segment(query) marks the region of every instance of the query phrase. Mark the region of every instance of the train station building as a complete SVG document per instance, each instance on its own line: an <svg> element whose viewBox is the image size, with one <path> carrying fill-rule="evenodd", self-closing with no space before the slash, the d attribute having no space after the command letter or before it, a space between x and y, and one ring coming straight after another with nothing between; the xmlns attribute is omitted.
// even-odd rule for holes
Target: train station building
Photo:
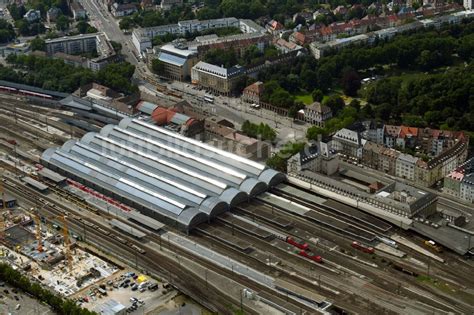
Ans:
<svg viewBox="0 0 474 315"><path fill-rule="evenodd" d="M188 231L200 223L207 221L256 195L261 193L285 180L285 175L248 159L216 148L138 119L125 118L117 125L107 125L98 133L89 133L79 140L70 140L61 147L46 149L41 158L41 162L50 169L112 197L136 209L146 216L181 229Z"/></svg>

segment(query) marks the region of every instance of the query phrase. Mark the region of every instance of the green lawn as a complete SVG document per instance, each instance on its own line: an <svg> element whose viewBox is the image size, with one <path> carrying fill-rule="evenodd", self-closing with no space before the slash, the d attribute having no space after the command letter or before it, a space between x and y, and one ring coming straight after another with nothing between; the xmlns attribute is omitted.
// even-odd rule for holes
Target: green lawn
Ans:
<svg viewBox="0 0 474 315"><path fill-rule="evenodd" d="M300 101L307 105L312 104L313 102L311 94L300 94L295 96L296 101Z"/></svg>

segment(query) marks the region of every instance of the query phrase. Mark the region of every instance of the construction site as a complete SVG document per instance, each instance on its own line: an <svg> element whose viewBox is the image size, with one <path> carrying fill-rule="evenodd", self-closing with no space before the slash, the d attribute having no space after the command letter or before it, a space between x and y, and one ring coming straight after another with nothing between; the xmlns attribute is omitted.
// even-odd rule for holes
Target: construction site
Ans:
<svg viewBox="0 0 474 315"><path fill-rule="evenodd" d="M100 280L113 274L118 270L116 266L103 260L80 248L77 243L77 237L71 236L68 230L67 217L63 215L59 216L47 217L39 214L35 208L25 209L14 199L5 194L2 186L2 200L7 200L7 203L3 203L3 209L1 219L3 245L1 249L2 259L7 260L20 269L24 270L43 285L66 297Z"/></svg>

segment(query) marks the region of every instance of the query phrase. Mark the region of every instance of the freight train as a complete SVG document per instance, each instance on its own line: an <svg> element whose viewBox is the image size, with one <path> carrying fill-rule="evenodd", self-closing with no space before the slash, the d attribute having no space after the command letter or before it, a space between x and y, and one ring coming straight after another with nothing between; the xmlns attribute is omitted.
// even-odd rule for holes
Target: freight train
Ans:
<svg viewBox="0 0 474 315"><path fill-rule="evenodd" d="M374 252L374 248L361 243L356 241L353 241L351 245L354 248L366 253L373 254Z"/></svg>

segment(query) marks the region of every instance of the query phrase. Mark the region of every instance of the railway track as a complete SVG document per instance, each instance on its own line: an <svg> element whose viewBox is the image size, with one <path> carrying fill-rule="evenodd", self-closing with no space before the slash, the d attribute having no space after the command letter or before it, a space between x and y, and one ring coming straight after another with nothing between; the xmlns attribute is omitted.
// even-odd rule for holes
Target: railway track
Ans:
<svg viewBox="0 0 474 315"><path fill-rule="evenodd" d="M396 288L396 284L399 279L395 277L386 277L386 271L381 271L373 270L368 273L363 273L373 280L373 284L378 288L384 288L384 290L388 290L391 292L395 292ZM224 274L235 281L241 283L245 283L246 286L253 289L256 292L265 292L268 294L276 295L274 291L268 291L268 288L260 288L256 286L251 286L251 284L256 285L253 282L249 284L245 282L242 282L242 278L246 278L237 275L224 268L224 269L219 271L219 273ZM209 269L212 264L207 261L202 261L197 260L195 256L185 251L180 249L176 249L179 254L183 257L197 261L204 266L209 266ZM299 221L300 219L290 215L286 213L286 218L291 219L294 226L293 228L302 229ZM313 235L319 235L317 231L323 231L318 227L314 227L314 224L310 224L307 222L304 223L308 226L313 228L312 234L310 229L306 230L307 232ZM87 233L91 233L91 235L95 235L100 236L96 229L87 228ZM414 283L416 284L416 279L412 279L407 276L402 275L401 278L408 278L407 282ZM349 265L351 269L357 270L358 271L357 266L353 266L348 263L343 264L347 267ZM172 244L164 244L167 242L162 242L166 248L173 249ZM109 241L114 242L119 246L123 246L122 242L115 240L111 240ZM284 278L290 281L295 282L296 277L288 277ZM152 252L147 249L147 253L143 256L149 257L149 255L153 255ZM252 240L246 236L242 236L241 240L245 240L247 241ZM215 244L218 242L215 240L209 240L209 244ZM30 199L35 199L35 196L28 195L27 198ZM153 241L156 243L160 238L155 236L154 235L155 239ZM291 231L285 230L279 230L285 233L291 233ZM144 244L135 242L136 246L140 246ZM267 243L261 242L259 246L263 246ZM452 300L447 299L444 301L452 303ZM36 198L42 194L36 193ZM466 310L464 305L461 310ZM142 255L138 255L138 257L142 258ZM283 261L287 258L283 257ZM418 286L423 289L427 289L422 287ZM342 307L346 304L341 304ZM31 187L29 190L33 190ZM324 257L327 254L323 254ZM233 274L234 278L231 278ZM243 279L248 281L248 279ZM176 265L176 262L173 263ZM122 245L118 245L119 243ZM154 258L155 260L158 258ZM350 290L352 289L346 288ZM284 295L282 298L284 299ZM440 306L441 308L444 306ZM331 252L330 250L327 251ZM79 229L81 228L77 227Z"/></svg>
<svg viewBox="0 0 474 315"><path fill-rule="evenodd" d="M399 272L396 277L387 274L387 270L394 270L390 266L398 264L401 259L384 255L382 259L386 263L380 268L369 268L348 259L343 256L338 258L334 257L334 261L341 261L341 259L346 259L345 266L353 270L366 276L377 287L393 294L398 294L400 277L410 284L420 289L430 291L437 296L440 293L425 286L421 286L416 277L405 275ZM312 241L310 236L318 235L322 235L323 231L321 228L315 228L300 218L293 217L293 228L299 231L306 231L308 236L305 240L312 246L318 246ZM339 248L344 248L346 252L353 250L349 245L350 238L346 239L347 236L339 235L340 240L337 243L347 243L347 246L336 246ZM340 253L336 250L319 246L321 251L323 257L329 254L339 255ZM292 230L286 230L276 225L271 225L272 228L277 230L281 233L286 233L292 235ZM412 251L414 256L423 261L425 257L420 254ZM441 296L440 299L448 303L453 303L452 299ZM239 211L237 207L237 212L249 217L248 213ZM440 303L439 306L440 310L447 308ZM470 309L465 305L462 312L465 312ZM361 253L357 255L370 257L370 255ZM436 263L432 266L446 267ZM285 212L279 212L278 215L285 215ZM261 220L260 220L264 225L269 223ZM425 271L418 273L423 275L427 273ZM418 300L424 297L417 295ZM428 303L436 303L430 300L427 300ZM335 233L332 230L333 238ZM288 214L286 214L288 219L290 219ZM332 239L330 235L327 239ZM404 291L408 294L412 293Z"/></svg>
<svg viewBox="0 0 474 315"><path fill-rule="evenodd" d="M272 193L276 195L287 198L291 201L293 201L312 210L337 219L342 221L349 225L355 226L361 229L367 230L375 234L383 235L388 231L369 222L364 222L362 219L344 214L343 212L331 207L320 204L316 205L303 198L295 196L278 188L273 188Z"/></svg>
<svg viewBox="0 0 474 315"><path fill-rule="evenodd" d="M78 234L89 234L89 237L83 235L89 240L93 234L100 239L105 239L109 242L122 249L126 246L135 250L137 255L134 257L159 267L160 275L166 277L166 273L161 270L172 271L181 277L183 273L181 269L177 268L176 262L172 261L168 263L169 268L165 268L163 261L165 257L154 250L137 241L130 237L122 235L118 236L117 232L107 226L87 218L81 213L70 209L66 210L54 200L45 196L31 188L24 186L19 190L19 182L13 185L8 181L4 183L5 187L12 193L18 195L27 200L39 200L41 199L49 203L39 212L45 212L55 215L68 215L68 221L72 224L71 229ZM203 266L239 283L257 292L265 292L272 295L285 305L285 295L249 280L245 277L232 272L225 268L219 267L212 263L204 259L198 257L167 242L165 238L162 239L156 235L150 234L151 239L156 242L160 242L163 247L176 254L196 262ZM177 286L180 290L189 295L199 302L203 300L196 296L192 293L195 288ZM294 302L292 304L297 308L310 313L315 310L302 303ZM252 310L247 308L246 312L250 314L257 314ZM178 282L178 278L173 278L170 282ZM187 285L189 281L182 281L183 285ZM228 312L228 310L221 309L222 313ZM142 249L144 252L135 249L132 247ZM196 283L196 279L193 279L191 283ZM240 301L234 301L237 306Z"/></svg>

